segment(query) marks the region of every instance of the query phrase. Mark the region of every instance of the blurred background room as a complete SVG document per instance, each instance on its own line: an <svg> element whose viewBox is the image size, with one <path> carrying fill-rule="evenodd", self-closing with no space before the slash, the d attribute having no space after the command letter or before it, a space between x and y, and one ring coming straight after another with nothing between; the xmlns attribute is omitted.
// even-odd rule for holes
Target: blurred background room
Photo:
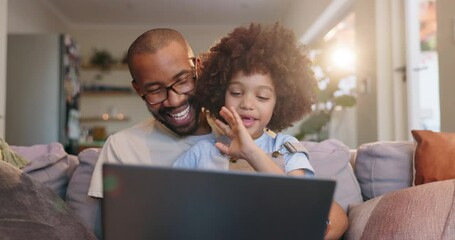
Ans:
<svg viewBox="0 0 455 240"><path fill-rule="evenodd" d="M157 1L135 0L0 0L0 136L12 145L28 145L61 142L71 154L88 147L101 147L108 135L139 122L150 115L142 101L131 88L131 77L125 62L125 54L130 44L144 31L157 27L175 28L183 33L197 55L206 50L218 39L239 25L247 25L251 22L270 23L279 22L294 31L301 43L306 45L313 60L319 87L319 102L312 113L286 131L304 140L321 141L328 138L337 138L353 149L363 143L379 141L411 140L410 129L427 129L437 131L455 131L455 113L452 109L455 71L455 2L451 0L293 0L177 0Z"/></svg>

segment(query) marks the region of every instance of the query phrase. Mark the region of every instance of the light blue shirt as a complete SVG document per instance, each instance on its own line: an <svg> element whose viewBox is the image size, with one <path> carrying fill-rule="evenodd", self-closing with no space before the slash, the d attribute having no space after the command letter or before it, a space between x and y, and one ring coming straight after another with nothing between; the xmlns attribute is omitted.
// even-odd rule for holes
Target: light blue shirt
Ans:
<svg viewBox="0 0 455 240"><path fill-rule="evenodd" d="M201 140L184 153L174 162L173 167L182 168L216 170L229 170L229 157L222 154L215 145L215 140ZM281 154L284 160L284 167L283 171L287 173L297 169L303 169L306 175L314 175L314 171L310 163L306 154L301 152L292 153L288 151L286 147L284 147L284 143L288 142L293 143L298 143L297 139L291 136L278 133L276 137L274 138L265 133L262 136L255 140L255 143L266 153L270 154L277 151Z"/></svg>

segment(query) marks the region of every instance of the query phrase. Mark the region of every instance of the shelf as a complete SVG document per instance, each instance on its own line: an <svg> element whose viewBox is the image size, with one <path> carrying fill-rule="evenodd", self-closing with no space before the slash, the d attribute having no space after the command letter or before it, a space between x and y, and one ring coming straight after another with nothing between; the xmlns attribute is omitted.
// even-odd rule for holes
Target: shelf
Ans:
<svg viewBox="0 0 455 240"><path fill-rule="evenodd" d="M97 70L101 71L118 70L129 70L128 67L128 65L126 64L116 63L118 64L112 64L109 68L105 69L103 69L99 66L91 64L83 64L79 67L83 70Z"/></svg>
<svg viewBox="0 0 455 240"><path fill-rule="evenodd" d="M79 147L85 147L83 148L92 147L103 147L103 146L105 142L106 141L92 141L88 142L79 142Z"/></svg>
<svg viewBox="0 0 455 240"><path fill-rule="evenodd" d="M109 90L84 90L79 94L82 96L96 96L115 95L134 95L134 91L133 90L129 91Z"/></svg>
<svg viewBox="0 0 455 240"><path fill-rule="evenodd" d="M104 114L101 116L83 117L80 118L80 121L83 122L120 122L124 122L129 121L129 118L127 117L110 117L109 115L105 114L104 116Z"/></svg>

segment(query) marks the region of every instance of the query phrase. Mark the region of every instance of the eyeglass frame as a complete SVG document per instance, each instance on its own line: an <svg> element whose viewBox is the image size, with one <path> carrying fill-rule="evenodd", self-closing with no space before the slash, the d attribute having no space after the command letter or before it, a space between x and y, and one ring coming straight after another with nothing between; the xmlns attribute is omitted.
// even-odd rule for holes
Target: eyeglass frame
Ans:
<svg viewBox="0 0 455 240"><path fill-rule="evenodd" d="M175 88L174 90L174 86L182 81L181 79L166 87L160 87L161 91L164 91L165 97L160 101L155 103L151 103L147 98L147 95L151 94L154 92L149 92L142 95L141 94L141 98L149 104L152 105L156 105L161 103L167 100L169 95L168 93L170 89L171 90L177 94L180 95L187 94L193 90L194 90L195 86L196 86L195 82L198 77L197 70L197 61L196 57L187 58L192 61L194 65L195 66L191 66L191 78L193 82L193 87L189 90L185 92L178 92Z"/></svg>

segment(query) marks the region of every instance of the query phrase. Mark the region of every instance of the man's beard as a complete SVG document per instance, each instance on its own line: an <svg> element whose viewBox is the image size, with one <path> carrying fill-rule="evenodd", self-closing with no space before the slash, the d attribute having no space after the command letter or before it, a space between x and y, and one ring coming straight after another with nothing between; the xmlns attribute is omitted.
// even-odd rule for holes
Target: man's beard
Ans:
<svg viewBox="0 0 455 240"><path fill-rule="evenodd" d="M193 121L185 125L179 126L170 123L162 116L165 115L174 108L170 109L172 108L167 109L163 108L158 111L158 113L154 113L147 105L148 111L152 114L154 118L164 125L170 130L177 134L177 135L184 136L192 135L198 128L199 126L200 108L195 102L193 97L189 96L188 101L188 103L190 107L190 114L194 114L194 116Z"/></svg>

